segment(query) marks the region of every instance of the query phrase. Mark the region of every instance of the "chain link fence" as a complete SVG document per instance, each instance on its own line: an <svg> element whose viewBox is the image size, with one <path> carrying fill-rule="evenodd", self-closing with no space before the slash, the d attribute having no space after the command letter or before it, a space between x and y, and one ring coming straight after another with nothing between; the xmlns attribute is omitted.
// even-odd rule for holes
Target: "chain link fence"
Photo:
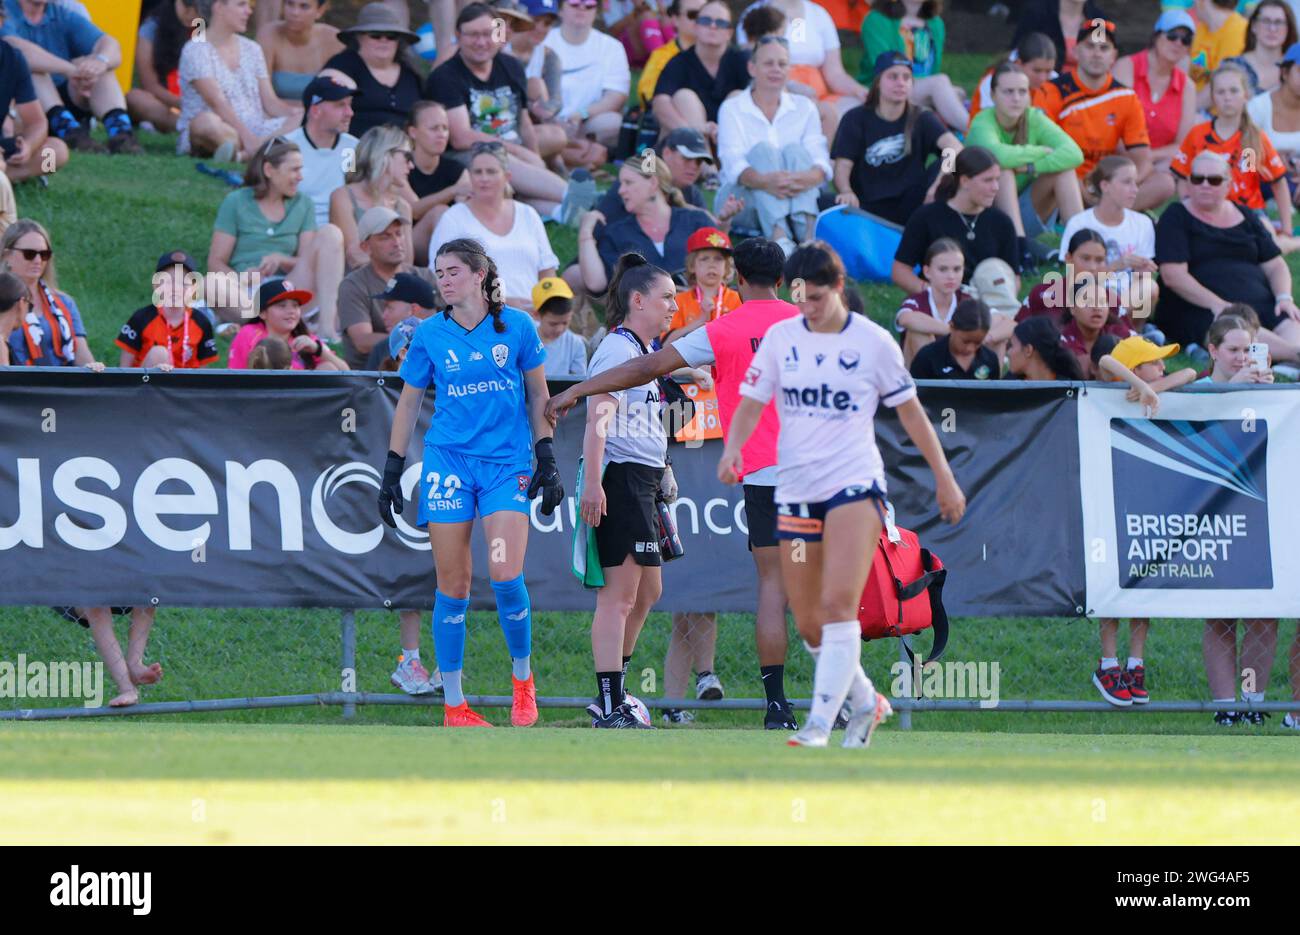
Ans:
<svg viewBox="0 0 1300 935"><path fill-rule="evenodd" d="M275 718L306 721L320 716L312 707L341 707L392 723L429 724L439 698L408 699L388 682L401 651L397 613L379 611L163 608L159 609L144 661L163 665L163 681L141 690L141 707L120 712L176 713L228 709L288 708ZM900 662L897 640L876 641L863 646L863 663L870 677L906 711L1098 711L1111 709L1092 682L1100 658L1099 623L1089 619L954 618L948 650L936 666L922 670ZM1143 652L1150 711L1270 710L1300 712L1300 640L1293 620L1237 626L1237 659L1231 658L1228 628L1195 620L1154 619ZM754 710L764 707L750 615L726 614L682 622L669 678L667 665L674 626L671 614L654 613L648 620L630 665L627 686L653 709L697 707L700 723L715 726L756 724ZM93 664L99 660L90 631L43 607L10 607L0 610L0 718L42 717L41 709L63 709L85 716L117 693L105 670L101 698L93 696ZM594 694L588 614L534 611L533 670L548 721L584 723L580 709ZM464 684L475 705L509 704L510 668L495 611L471 612L468 623ZM812 686L812 664L791 624L785 686L791 699L807 699ZM695 700L695 672L714 671L726 691L722 703ZM78 693L56 679L57 665L91 663ZM436 661L425 613L421 625L421 657L431 670ZM1120 621L1117 659L1122 668L1128 659L1128 624ZM1212 690L1207 679L1207 655L1219 684ZM115 628L125 644L127 621L120 617ZM931 641L927 634L917 642L922 654ZM1236 704L1214 704L1230 692Z"/></svg>

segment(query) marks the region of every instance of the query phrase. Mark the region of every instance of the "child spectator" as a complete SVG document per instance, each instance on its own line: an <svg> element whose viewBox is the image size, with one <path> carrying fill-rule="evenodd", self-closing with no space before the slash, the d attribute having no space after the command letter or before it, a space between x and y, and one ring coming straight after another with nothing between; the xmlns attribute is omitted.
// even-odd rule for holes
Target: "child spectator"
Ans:
<svg viewBox="0 0 1300 935"><path fill-rule="evenodd" d="M318 328L328 336L337 334L336 305L343 264L343 239L340 230L329 223L317 230L314 204L300 189L303 161L297 145L275 136L257 150L247 167L243 186L228 194L218 210L207 261L208 273L258 272L263 278L291 274L301 283L312 286L320 298ZM243 309L223 309L226 320L237 320Z"/></svg>
<svg viewBox="0 0 1300 935"><path fill-rule="evenodd" d="M1010 339L1007 357L1008 376L1037 381L1056 381L1063 380L1080 381L1084 379L1077 357L1064 346L1060 332L1053 320L1039 316L1022 321L1015 326Z"/></svg>
<svg viewBox="0 0 1300 935"><path fill-rule="evenodd" d="M545 375L549 378L584 378L587 370L587 355L586 342L570 329L573 313L573 291L561 277L547 277L533 287L531 297L537 316L537 332L546 350Z"/></svg>
<svg viewBox="0 0 1300 935"><path fill-rule="evenodd" d="M12 224L0 240L0 272L12 273L27 285L29 301L22 326L9 335L9 360L12 365L39 366L85 366L96 371L104 370L103 365L95 360L88 346L85 329L77 304L70 295L59 290L51 241L45 228L36 221L24 218Z"/></svg>
<svg viewBox="0 0 1300 935"><path fill-rule="evenodd" d="M672 317L664 341L665 345L737 308L742 302L740 294L726 285L736 277L731 242L726 234L715 228L706 227L696 231L688 238L686 248L685 273L689 289L678 293L676 298L677 310Z"/></svg>
<svg viewBox="0 0 1300 935"><path fill-rule="evenodd" d="M921 348L911 363L910 372L915 379L986 380L999 379L1001 370L998 356L984 344L990 330L992 318L989 308L977 298L965 298L957 304L948 322L949 332Z"/></svg>
<svg viewBox="0 0 1300 935"><path fill-rule="evenodd" d="M109 701L109 707L127 707L139 702L138 686L157 683L163 678L163 670L158 662L145 667L143 660L149 633L154 621L155 609L150 606L132 608L127 648L125 656L113 629L113 609L106 607L87 608L83 611L98 651L106 667L116 683L119 694Z"/></svg>
<svg viewBox="0 0 1300 935"><path fill-rule="evenodd" d="M292 350L287 342L282 338L275 336L267 336L257 343L249 354L246 369L275 370L291 369L292 361Z"/></svg>
<svg viewBox="0 0 1300 935"><path fill-rule="evenodd" d="M1180 387L1196 380L1196 370L1190 366L1166 375L1165 360L1179 352L1179 344L1159 346L1139 335L1131 335L1121 340L1111 333L1099 336L1093 348L1093 360L1102 381L1121 381L1131 385L1125 397L1131 402L1142 402L1149 416L1155 416L1159 410L1159 400L1156 394Z"/></svg>
<svg viewBox="0 0 1300 935"><path fill-rule="evenodd" d="M1078 356L1085 379L1097 379L1097 374L1091 354L1092 348L1099 335L1108 333L1124 339L1134 333L1127 318L1113 299L1114 289L1105 270L1106 246L1102 236L1089 228L1076 233L1070 242L1067 254L1067 275L1060 282L1060 288L1064 290L1063 304L1055 307L1064 308L1062 334L1063 345ZM1062 300L1059 290L1047 300L1047 293L1041 293L1040 298L1051 308L1052 302Z"/></svg>
<svg viewBox="0 0 1300 935"><path fill-rule="evenodd" d="M960 300L975 295L963 285L965 259L959 244L950 238L941 237L929 246L922 267L922 276L926 283L925 289L905 299L895 316L895 330L900 333L905 364L910 365L919 350L939 337L947 335L950 329L950 321Z"/></svg>
<svg viewBox="0 0 1300 935"><path fill-rule="evenodd" d="M417 324L431 316L439 304L437 292L429 282L412 272L400 272L387 282L385 290L372 298L382 303L381 318L390 339L386 342L380 341L371 351L365 366L366 370L382 370L386 360L393 357L393 329L405 322L413 321Z"/></svg>
<svg viewBox="0 0 1300 935"><path fill-rule="evenodd" d="M1200 152L1207 150L1223 154L1231 167L1231 185L1228 191L1228 199L1241 207L1254 211L1269 231L1275 229L1266 214L1261 182L1269 182L1278 211L1280 231L1279 246L1285 253L1300 247L1300 241L1292 237L1292 206L1285 162L1279 157L1268 136L1257 128L1246 107L1248 99L1247 76L1239 65L1228 63L1216 70L1210 80L1215 118L1192 128L1171 164L1171 172L1185 183L1189 178L1193 161ZM1182 194L1188 193L1184 184Z"/></svg>
<svg viewBox="0 0 1300 935"><path fill-rule="evenodd" d="M121 350L119 366L124 368L139 367L168 370L198 368L216 362L219 356L211 319L194 307L185 282L186 274L196 272L197 264L188 254L179 251L166 253L159 259L154 280L155 303L138 309L122 327L115 343Z"/></svg>
<svg viewBox="0 0 1300 935"><path fill-rule="evenodd" d="M186 0L161 0L150 15L143 20L138 31L135 55L135 74L139 86L127 91L126 98L128 113L142 128L164 133L175 133L181 105L179 67L181 54L193 28L190 24L198 17L196 7Z"/></svg>
<svg viewBox="0 0 1300 935"><path fill-rule="evenodd" d="M197 0L199 16L207 23L204 34L187 42L180 56L181 110L176 126L180 133L176 150L181 154L212 155L219 161L246 161L261 148L263 141L289 129L302 118L299 106L279 100L273 89L260 45L244 36L252 7L240 0Z"/></svg>
<svg viewBox="0 0 1300 935"><path fill-rule="evenodd" d="M1062 235L1060 257L1061 263L1068 263L1068 245L1079 230L1089 228L1101 234L1106 248L1104 271L1116 274L1114 280L1120 295L1132 297L1135 301L1129 312L1136 322L1143 323L1154 308L1159 291L1155 279L1155 226L1149 215L1132 210L1138 191L1136 166L1128 156L1112 155L1102 159L1084 181L1085 188L1095 205L1069 219ZM1154 326L1147 323L1142 326L1149 337L1156 337L1145 330ZM1142 275L1141 284L1136 274Z"/></svg>
<svg viewBox="0 0 1300 935"><path fill-rule="evenodd" d="M258 321L247 324L238 332L230 349L229 369L247 369L249 353L254 346L268 336L279 337L289 344L294 353L290 369L315 370L349 370L348 365L322 340L310 332L302 319L302 306L312 301L312 293L297 289L285 278L273 278L263 283L258 293Z"/></svg>
<svg viewBox="0 0 1300 935"><path fill-rule="evenodd" d="M1270 679L1277 641L1277 619L1244 619L1246 632L1239 655L1236 636L1238 619L1206 619L1203 640L1203 658L1212 699L1220 706L1214 717L1215 725L1228 726L1243 723L1262 724L1267 715L1261 712L1237 712L1230 707L1236 700L1237 674L1247 669L1253 672L1256 691L1242 691L1242 700L1256 703L1264 701L1264 690ZM1273 372L1266 366L1261 369L1248 352L1257 335L1244 320L1228 314L1226 310L1210 326L1205 340L1214 365L1211 374L1196 381L1200 383L1268 384L1273 382Z"/></svg>

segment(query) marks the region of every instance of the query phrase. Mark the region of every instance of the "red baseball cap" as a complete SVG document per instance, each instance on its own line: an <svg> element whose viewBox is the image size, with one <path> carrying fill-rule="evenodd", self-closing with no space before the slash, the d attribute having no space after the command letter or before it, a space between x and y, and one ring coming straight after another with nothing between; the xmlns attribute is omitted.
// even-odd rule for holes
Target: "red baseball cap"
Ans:
<svg viewBox="0 0 1300 935"><path fill-rule="evenodd" d="M689 237L686 246L687 253L708 249L715 249L728 253L732 253L732 245L728 235L714 227L705 227L697 230Z"/></svg>

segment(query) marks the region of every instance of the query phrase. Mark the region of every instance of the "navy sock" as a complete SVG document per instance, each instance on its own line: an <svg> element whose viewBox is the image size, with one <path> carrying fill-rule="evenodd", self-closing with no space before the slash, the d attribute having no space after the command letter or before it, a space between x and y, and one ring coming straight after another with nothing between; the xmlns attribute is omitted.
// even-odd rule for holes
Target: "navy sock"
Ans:
<svg viewBox="0 0 1300 935"><path fill-rule="evenodd" d="M62 105L56 105L48 110L46 115L51 133L61 138L67 133L81 128L81 124L68 108Z"/></svg>
<svg viewBox="0 0 1300 935"><path fill-rule="evenodd" d="M132 132L133 126L129 116L125 110L117 108L106 113L102 119L107 133L110 138L126 133Z"/></svg>

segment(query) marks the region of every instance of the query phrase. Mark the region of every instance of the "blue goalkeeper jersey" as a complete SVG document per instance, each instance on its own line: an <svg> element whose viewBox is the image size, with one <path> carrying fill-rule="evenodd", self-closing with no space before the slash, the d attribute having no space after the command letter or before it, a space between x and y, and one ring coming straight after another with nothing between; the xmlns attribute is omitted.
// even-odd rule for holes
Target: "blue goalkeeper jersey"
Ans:
<svg viewBox="0 0 1300 935"><path fill-rule="evenodd" d="M532 437L527 408L524 372L543 365L547 354L530 316L520 310L506 305L500 316L506 330L497 333L489 314L472 331L467 331L448 314L438 313L421 324L415 332L399 374L405 383L421 388L435 386L435 414L425 438L425 445L448 449L489 462L528 464L532 457Z"/></svg>

